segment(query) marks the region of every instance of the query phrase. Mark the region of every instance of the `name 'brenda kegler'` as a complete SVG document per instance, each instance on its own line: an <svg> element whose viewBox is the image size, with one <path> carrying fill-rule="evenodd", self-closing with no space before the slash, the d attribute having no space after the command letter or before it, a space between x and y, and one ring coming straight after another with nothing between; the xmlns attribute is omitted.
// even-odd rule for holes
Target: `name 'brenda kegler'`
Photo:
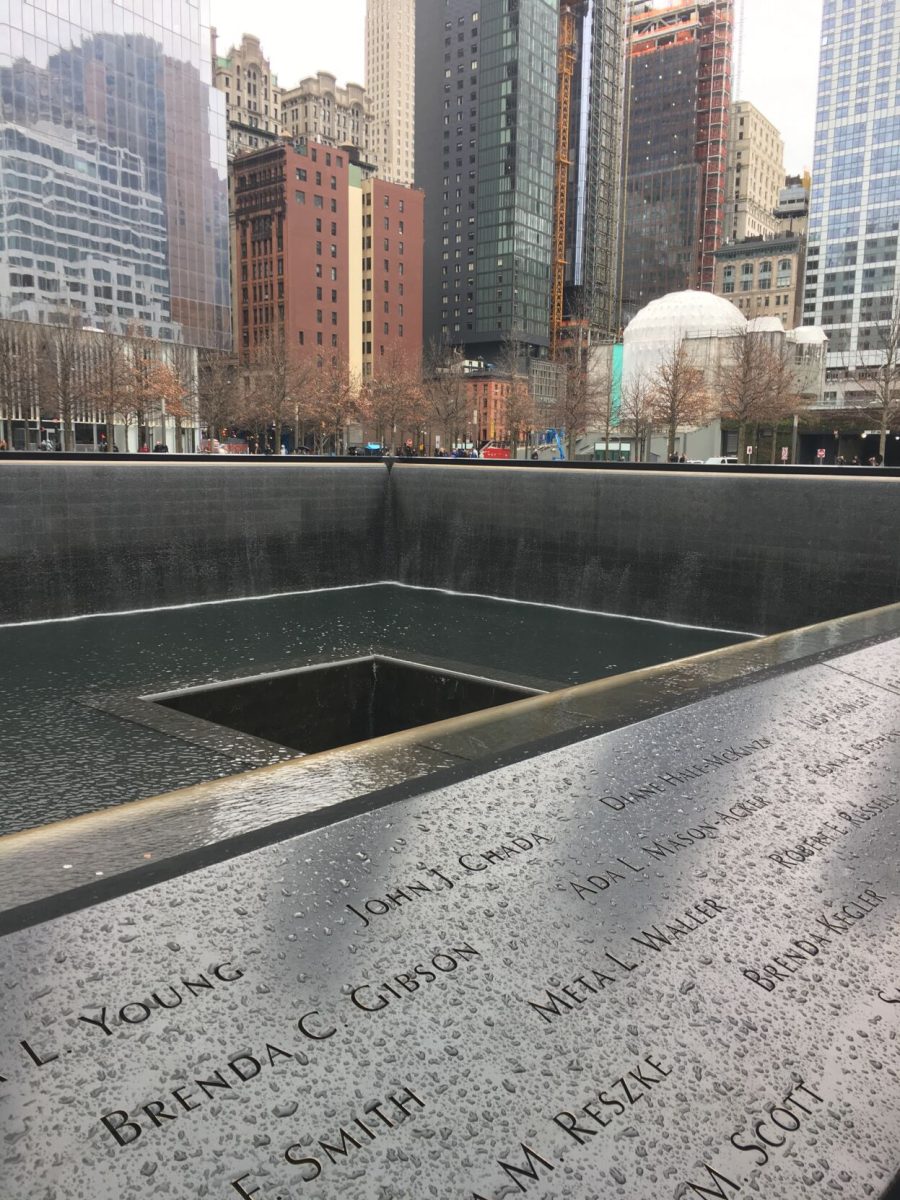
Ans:
<svg viewBox="0 0 900 1200"><path fill-rule="evenodd" d="M366 927L371 925L370 916L385 916L396 912L403 906L443 891L450 891L459 880L506 864L544 844L550 844L556 839L532 831L527 835L510 836L507 841L498 846L459 855L456 861L464 873L453 878L449 873L434 867L424 869L423 877L397 885L380 896L368 898L359 906L348 904L345 908Z"/></svg>

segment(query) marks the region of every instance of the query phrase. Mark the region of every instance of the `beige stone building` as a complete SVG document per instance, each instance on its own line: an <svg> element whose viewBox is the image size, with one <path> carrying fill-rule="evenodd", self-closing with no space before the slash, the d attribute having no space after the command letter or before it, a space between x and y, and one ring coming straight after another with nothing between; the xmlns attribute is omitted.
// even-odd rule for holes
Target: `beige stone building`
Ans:
<svg viewBox="0 0 900 1200"><path fill-rule="evenodd" d="M374 155L383 179L411 187L414 176L415 27L415 0L367 0L366 21L366 87L373 115Z"/></svg>
<svg viewBox="0 0 900 1200"><path fill-rule="evenodd" d="M377 161L372 142L372 117L364 88L360 85L352 82L343 87L338 86L335 76L326 72L320 72L301 81L296 88L283 89L281 97L281 118L286 132L294 139L312 139L331 146L352 146L359 149L361 158L370 163Z"/></svg>
<svg viewBox="0 0 900 1200"><path fill-rule="evenodd" d="M723 242L739 241L749 237L769 237L778 233L778 223L774 215L779 199L779 193L785 182L784 143L776 127L751 104L745 101L735 101L731 104L727 152Z"/></svg>
<svg viewBox="0 0 900 1200"><path fill-rule="evenodd" d="M777 317L786 331L801 324L801 315L805 261L805 239L796 233L769 237L750 237L740 241L726 243L715 254L715 294L726 298L738 307L747 319L762 317Z"/></svg>
<svg viewBox="0 0 900 1200"><path fill-rule="evenodd" d="M232 46L225 56L218 56L216 31L212 28L212 66L215 85L225 96L228 133L228 155L230 159L242 151L260 149L277 142L281 132L280 102L281 93L269 62L263 53L259 39L253 35L244 33L239 47Z"/></svg>

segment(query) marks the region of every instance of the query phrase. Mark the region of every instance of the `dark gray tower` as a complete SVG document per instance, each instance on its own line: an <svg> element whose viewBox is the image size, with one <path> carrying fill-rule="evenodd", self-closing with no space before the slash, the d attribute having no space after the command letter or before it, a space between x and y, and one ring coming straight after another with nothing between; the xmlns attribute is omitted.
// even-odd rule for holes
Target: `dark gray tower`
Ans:
<svg viewBox="0 0 900 1200"><path fill-rule="evenodd" d="M424 339L463 346L471 357L494 358L511 339L535 355L548 345L557 54L557 4L550 0L416 0L416 48L415 184L425 190Z"/></svg>
<svg viewBox="0 0 900 1200"><path fill-rule="evenodd" d="M568 195L565 314L568 321L582 322L603 338L614 338L618 327L619 225L622 142L624 119L624 10L621 0L589 0L577 24L577 61L573 85L569 146L571 164Z"/></svg>

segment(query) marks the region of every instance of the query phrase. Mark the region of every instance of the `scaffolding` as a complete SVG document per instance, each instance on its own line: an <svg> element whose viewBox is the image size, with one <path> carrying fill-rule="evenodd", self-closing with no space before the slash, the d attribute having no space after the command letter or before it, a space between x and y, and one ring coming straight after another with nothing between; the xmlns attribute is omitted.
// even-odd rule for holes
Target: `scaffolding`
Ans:
<svg viewBox="0 0 900 1200"><path fill-rule="evenodd" d="M576 63L576 19L586 11L588 0L560 0L557 90L557 117L553 209L553 250L551 283L550 354L554 360L558 356L564 312L569 171L572 164L570 156L572 82Z"/></svg>
<svg viewBox="0 0 900 1200"><path fill-rule="evenodd" d="M669 291L688 289L714 290L715 252L721 241L724 212L728 122L731 99L734 0L672 0L662 7L632 0L628 14L626 174L625 230L632 235L632 246L622 245L623 301L634 309ZM634 153L636 128L640 139L641 158ZM683 214L681 220L672 221L672 212Z"/></svg>
<svg viewBox="0 0 900 1200"><path fill-rule="evenodd" d="M714 0L701 6L701 25L697 112L697 136L696 157L702 169L702 194L701 225L699 235L699 289L713 292L715 281L715 252L721 244L724 214L728 124L731 100L732 53L734 0Z"/></svg>

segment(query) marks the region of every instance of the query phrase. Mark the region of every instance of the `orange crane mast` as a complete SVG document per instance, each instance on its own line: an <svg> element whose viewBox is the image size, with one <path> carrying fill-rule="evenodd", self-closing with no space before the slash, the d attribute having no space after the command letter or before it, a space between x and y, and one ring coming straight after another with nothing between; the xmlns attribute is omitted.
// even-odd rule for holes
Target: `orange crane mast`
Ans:
<svg viewBox="0 0 900 1200"><path fill-rule="evenodd" d="M553 208L553 228L550 329L550 354L552 359L557 359L564 314L564 297L566 258L566 226L570 161L571 107L572 84L576 62L576 18L587 10L587 0L560 0L558 59L556 145Z"/></svg>

